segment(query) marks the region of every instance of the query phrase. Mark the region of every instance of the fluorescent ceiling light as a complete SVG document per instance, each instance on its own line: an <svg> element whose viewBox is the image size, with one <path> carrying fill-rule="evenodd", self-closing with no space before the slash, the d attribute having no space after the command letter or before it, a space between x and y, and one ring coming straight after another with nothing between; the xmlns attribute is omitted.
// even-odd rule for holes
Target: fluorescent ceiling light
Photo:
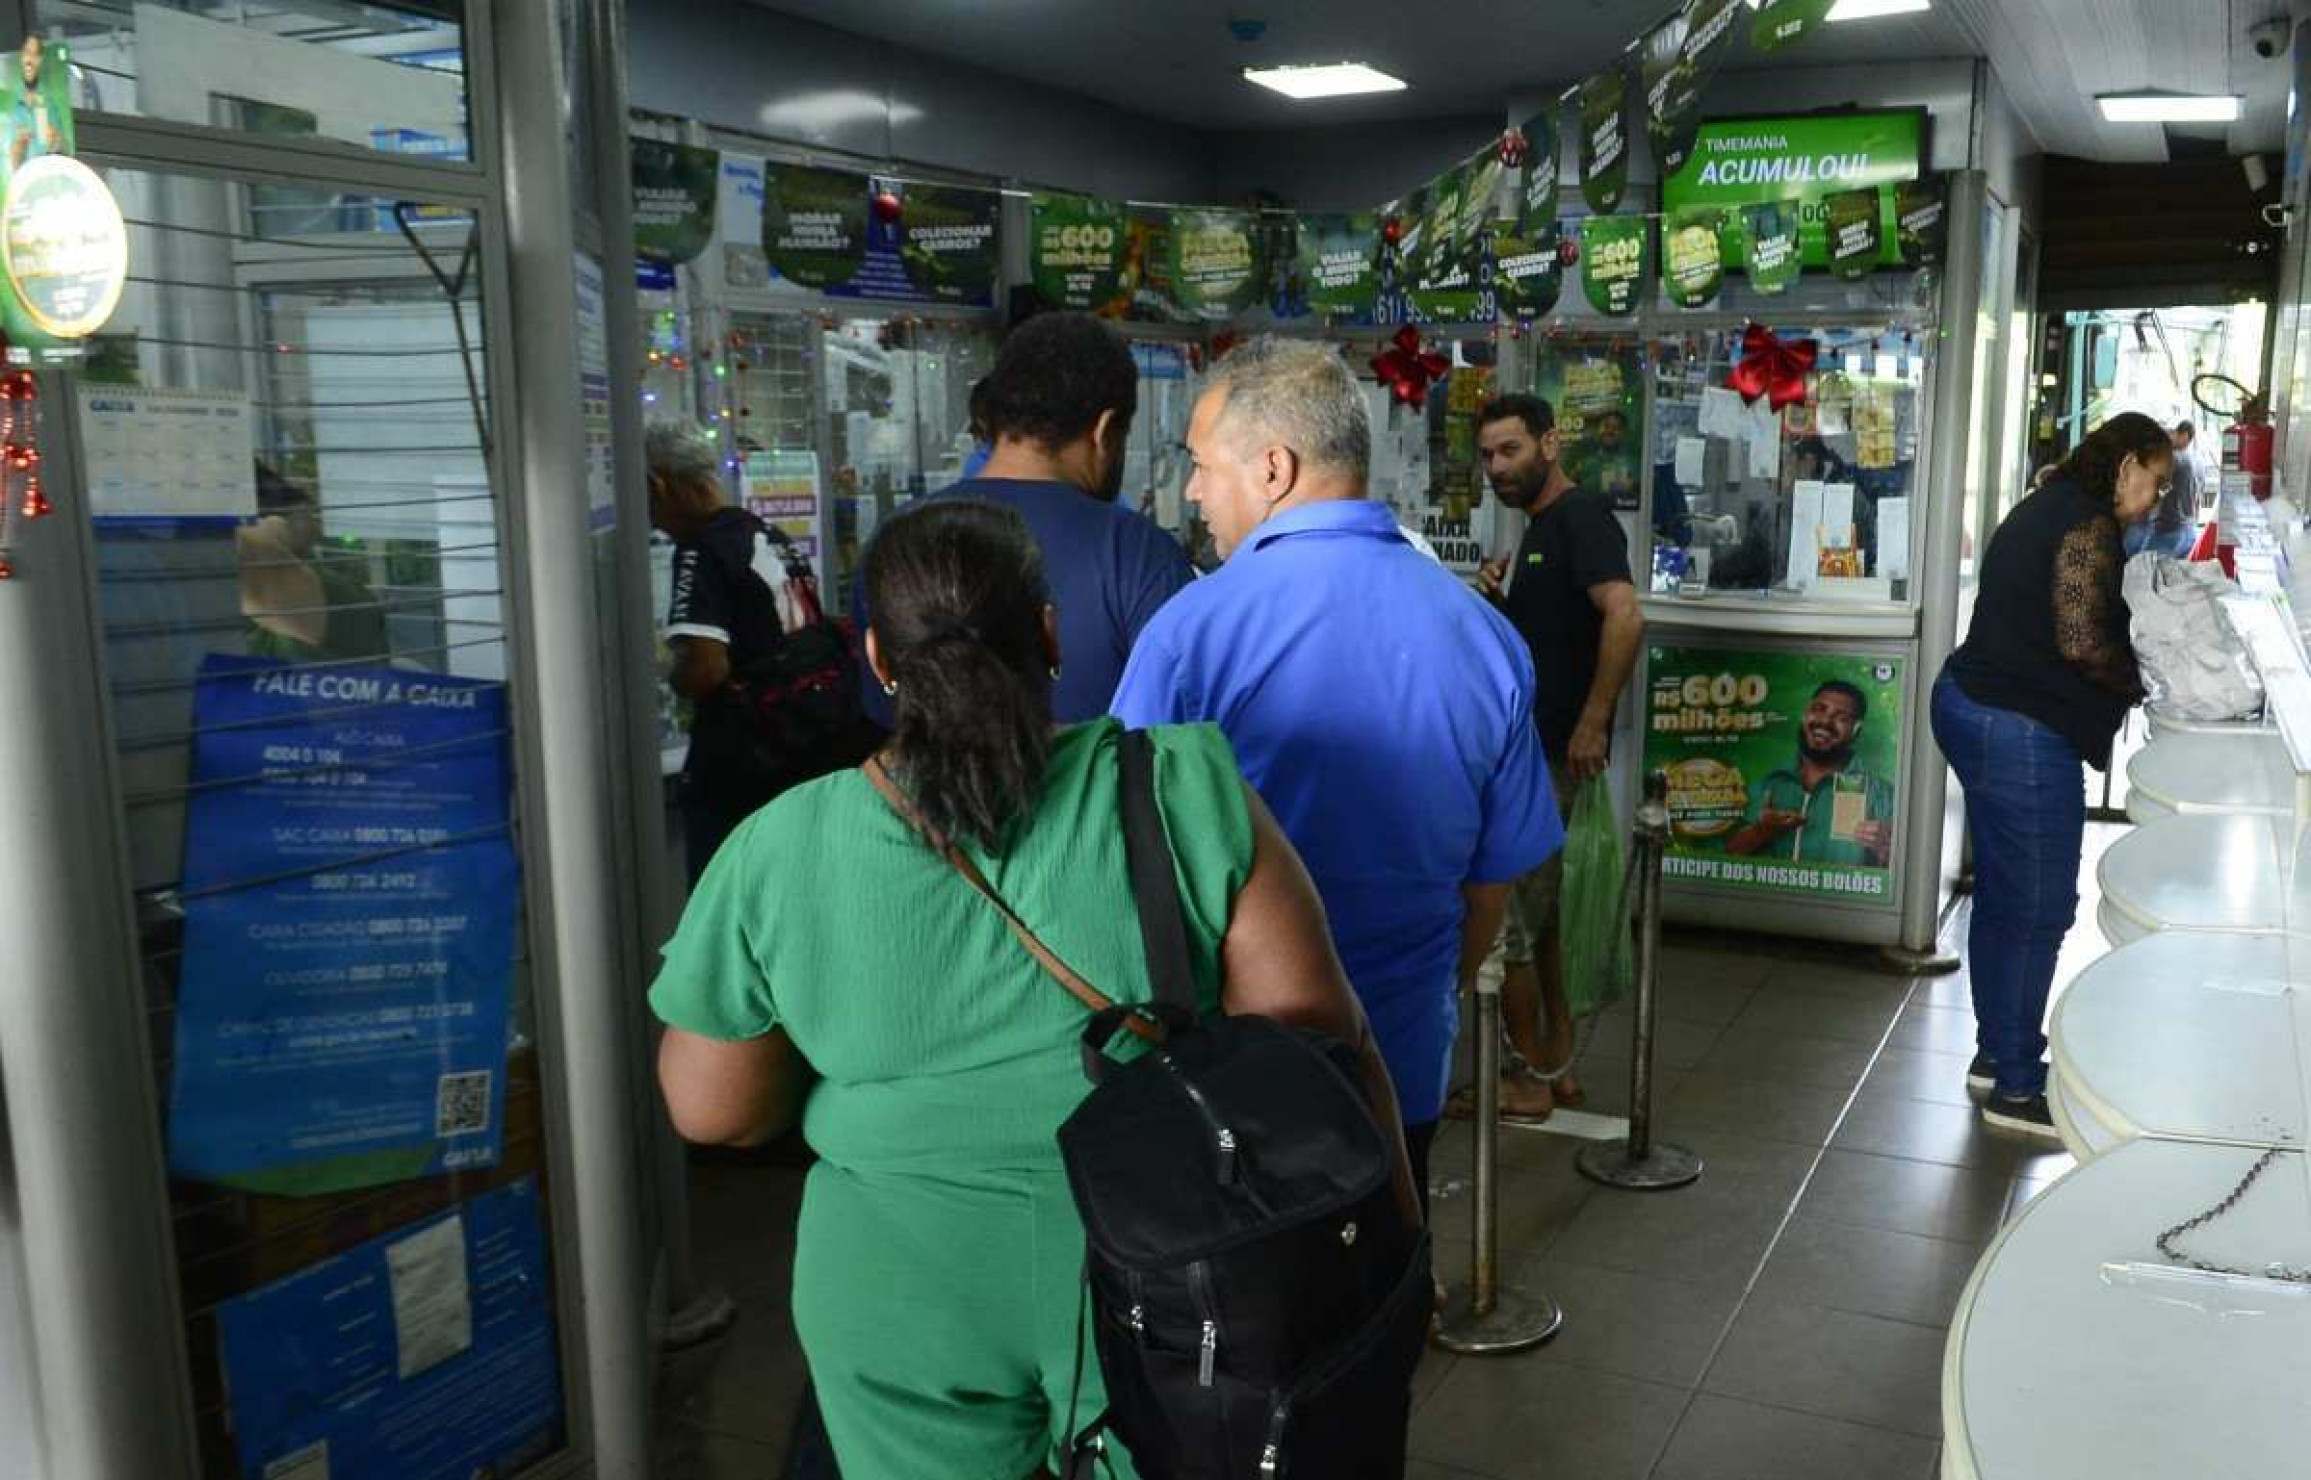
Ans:
<svg viewBox="0 0 2311 1480"><path fill-rule="evenodd" d="M1931 0L1838 0L1825 17L1830 22L1858 21L1894 15L1927 11L1931 8Z"/></svg>
<svg viewBox="0 0 2311 1480"><path fill-rule="evenodd" d="M2102 116L2108 121L2116 123L2227 123L2236 121L2240 116L2242 101L2237 95L2204 95L2141 92L2126 94L2104 94L2097 99Z"/></svg>
<svg viewBox="0 0 2311 1480"><path fill-rule="evenodd" d="M1245 68L1243 74L1246 80L1298 100L1405 90L1406 82L1361 63L1343 62L1332 64Z"/></svg>

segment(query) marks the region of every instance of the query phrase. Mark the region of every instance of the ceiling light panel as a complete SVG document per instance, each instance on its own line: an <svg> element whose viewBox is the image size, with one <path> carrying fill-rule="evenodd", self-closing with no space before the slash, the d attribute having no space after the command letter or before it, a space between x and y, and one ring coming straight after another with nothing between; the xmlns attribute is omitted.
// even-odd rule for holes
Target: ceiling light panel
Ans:
<svg viewBox="0 0 2311 1480"><path fill-rule="evenodd" d="M1358 61L1327 64L1242 69L1246 80L1299 100L1304 100L1405 90L1407 83Z"/></svg>
<svg viewBox="0 0 2311 1480"><path fill-rule="evenodd" d="M2145 92L2128 94L2105 94L2096 99L2103 118L2115 123L2234 123L2240 116L2242 101L2237 95L2199 95Z"/></svg>

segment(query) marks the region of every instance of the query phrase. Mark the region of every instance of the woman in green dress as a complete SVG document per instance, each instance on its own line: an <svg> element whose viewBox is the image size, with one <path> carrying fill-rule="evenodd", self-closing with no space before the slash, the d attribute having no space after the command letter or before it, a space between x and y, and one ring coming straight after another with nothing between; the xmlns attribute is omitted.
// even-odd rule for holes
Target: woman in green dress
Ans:
<svg viewBox="0 0 2311 1480"><path fill-rule="evenodd" d="M677 1128L694 1142L753 1145L800 1122L819 1159L809 1177L797 1238L793 1312L845 1480L1017 1480L1058 1465L1071 1415L1082 1424L1104 1406L1096 1360L1078 1343L1083 1236L1053 1138L1087 1090L1077 1045L1086 1012L1025 953L996 911L854 770L794 788L739 826L699 882L650 997L667 1025L658 1072ZM956 843L1053 952L1119 1003L1151 1000L1122 836L1115 721L1053 730L1048 696L1058 648L1038 551L1018 515L983 503L940 500L890 520L867 555L868 662L895 702L896 731L883 759L929 830ZM1380 1125L1398 1125L1392 1092L1301 862L1238 773L1229 745L1214 727L1155 729L1158 789L1206 1010L1262 1014L1358 1043ZM1410 1217L1418 1213L1399 1147L1399 1192ZM1116 1474L1133 1473L1111 1442Z"/></svg>

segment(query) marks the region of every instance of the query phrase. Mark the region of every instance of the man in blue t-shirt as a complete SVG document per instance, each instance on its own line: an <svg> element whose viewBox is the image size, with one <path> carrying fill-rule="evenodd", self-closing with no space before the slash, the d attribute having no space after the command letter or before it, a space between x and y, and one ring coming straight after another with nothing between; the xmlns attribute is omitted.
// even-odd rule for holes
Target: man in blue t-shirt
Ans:
<svg viewBox="0 0 2311 1480"><path fill-rule="evenodd" d="M974 391L974 417L982 420L993 448L979 473L930 497L978 499L1010 507L1024 518L1040 547L1058 619L1062 659L1053 688L1054 717L1064 725L1104 715L1137 637L1159 608L1195 576L1180 544L1149 519L1117 503L1137 393L1138 370L1127 345L1113 327L1085 313L1045 313L1022 323L1007 339L990 374ZM863 697L870 717L889 728L889 702L868 674ZM854 584L853 613L862 629L869 623L862 583Z"/></svg>

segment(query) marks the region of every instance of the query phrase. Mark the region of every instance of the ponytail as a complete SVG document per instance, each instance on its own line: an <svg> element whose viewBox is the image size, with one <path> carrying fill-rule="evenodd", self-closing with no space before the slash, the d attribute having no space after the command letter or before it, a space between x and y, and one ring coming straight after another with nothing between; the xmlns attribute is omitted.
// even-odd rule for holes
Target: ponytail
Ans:
<svg viewBox="0 0 2311 1480"><path fill-rule="evenodd" d="M940 500L916 506L886 523L868 553L864 575L876 646L897 689L894 698L898 779L927 825L944 836L1000 852L1013 823L1034 807L1049 759L1052 724L1043 619L1049 603L1038 550L1022 519L1009 509L976 501Z"/></svg>

